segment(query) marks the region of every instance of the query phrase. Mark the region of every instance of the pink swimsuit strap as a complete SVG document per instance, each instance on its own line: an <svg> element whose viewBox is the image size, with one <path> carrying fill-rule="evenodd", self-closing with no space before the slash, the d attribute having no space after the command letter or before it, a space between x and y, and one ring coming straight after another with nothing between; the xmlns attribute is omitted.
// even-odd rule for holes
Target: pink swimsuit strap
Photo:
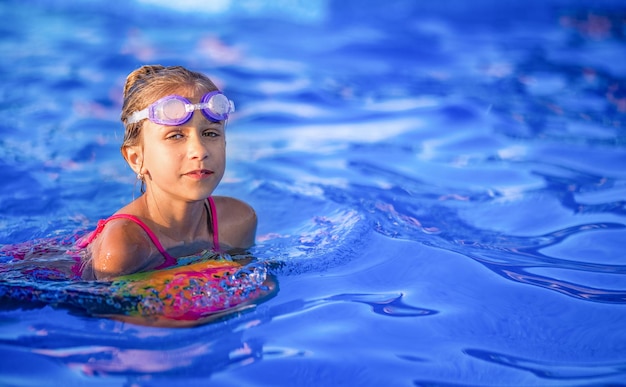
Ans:
<svg viewBox="0 0 626 387"><path fill-rule="evenodd" d="M214 246L213 249L216 253L221 251L219 241L219 236L218 221L216 208L214 200L212 197L208 197L209 207L211 214L212 225L213 243Z"/></svg>
<svg viewBox="0 0 626 387"><path fill-rule="evenodd" d="M165 262L154 269L156 270L166 268L175 265L177 262L176 258L172 257L163 247L154 233L147 225L138 218L129 214L116 214L104 220L99 221L95 230L85 238L77 242L77 246L80 248L85 248L99 235L107 223L113 220L123 218L131 221L137 224L144 230L155 246L165 259ZM208 198L209 207L212 223L213 242L214 246L213 249L216 253L220 251L218 225L216 209L214 201L212 197Z"/></svg>

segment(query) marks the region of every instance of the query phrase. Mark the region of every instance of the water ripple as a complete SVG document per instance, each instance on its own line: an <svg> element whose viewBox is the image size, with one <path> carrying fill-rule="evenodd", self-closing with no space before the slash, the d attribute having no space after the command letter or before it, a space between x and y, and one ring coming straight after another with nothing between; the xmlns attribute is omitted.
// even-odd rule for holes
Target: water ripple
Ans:
<svg viewBox="0 0 626 387"><path fill-rule="evenodd" d="M587 363L582 364L574 362L567 363L563 362L553 362L533 360L506 354L477 349L467 349L463 351L468 355L484 361L529 372L546 379L554 379L564 381L586 380L602 378L614 376L622 374L626 371L626 362L622 361L616 362L600 362L591 365Z"/></svg>
<svg viewBox="0 0 626 387"><path fill-rule="evenodd" d="M293 314L298 314L310 309L325 305L344 302L351 302L364 304L371 307L373 313L388 317L419 317L435 315L439 311L419 307L406 304L403 300L403 294L355 294L345 293L317 299L307 300L296 300L272 307L274 316L285 316Z"/></svg>

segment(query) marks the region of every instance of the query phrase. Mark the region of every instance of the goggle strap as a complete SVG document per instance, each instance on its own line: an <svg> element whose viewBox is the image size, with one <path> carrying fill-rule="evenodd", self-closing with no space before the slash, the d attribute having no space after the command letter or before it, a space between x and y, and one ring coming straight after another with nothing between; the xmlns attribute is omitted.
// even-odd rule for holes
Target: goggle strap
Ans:
<svg viewBox="0 0 626 387"><path fill-rule="evenodd" d="M127 124L133 124L138 122L144 119L148 118L149 114L148 112L149 108L147 108L140 111L137 111L131 114L131 115L127 120Z"/></svg>

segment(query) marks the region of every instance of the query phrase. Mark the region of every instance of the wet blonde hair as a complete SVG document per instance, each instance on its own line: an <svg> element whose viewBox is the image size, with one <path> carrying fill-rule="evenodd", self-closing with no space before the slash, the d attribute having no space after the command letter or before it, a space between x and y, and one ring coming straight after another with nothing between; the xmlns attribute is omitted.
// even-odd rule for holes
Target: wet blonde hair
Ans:
<svg viewBox="0 0 626 387"><path fill-rule="evenodd" d="M189 70L181 66L144 65L130 73L127 78L124 89L124 100L121 115L121 119L125 126L124 138L121 148L137 145L140 138L141 128L145 120L131 124L126 124L126 121L133 112L142 110L157 100L182 88L186 88L194 92L202 91L207 92L218 90L214 83L206 76L200 73Z"/></svg>

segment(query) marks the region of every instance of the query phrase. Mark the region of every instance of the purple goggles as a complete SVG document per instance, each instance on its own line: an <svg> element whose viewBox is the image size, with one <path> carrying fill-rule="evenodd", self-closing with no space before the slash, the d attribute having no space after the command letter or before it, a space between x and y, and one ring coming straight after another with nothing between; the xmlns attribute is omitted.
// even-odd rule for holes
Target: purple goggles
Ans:
<svg viewBox="0 0 626 387"><path fill-rule="evenodd" d="M204 116L209 120L215 122L226 120L230 114L235 110L234 103L219 91L213 91L204 95L199 104L193 104L187 99L178 95L170 95L162 98L142 110L132 113L125 123L130 124L136 123L146 118L157 124L172 126L182 125L188 121L192 117L194 110L201 110Z"/></svg>

